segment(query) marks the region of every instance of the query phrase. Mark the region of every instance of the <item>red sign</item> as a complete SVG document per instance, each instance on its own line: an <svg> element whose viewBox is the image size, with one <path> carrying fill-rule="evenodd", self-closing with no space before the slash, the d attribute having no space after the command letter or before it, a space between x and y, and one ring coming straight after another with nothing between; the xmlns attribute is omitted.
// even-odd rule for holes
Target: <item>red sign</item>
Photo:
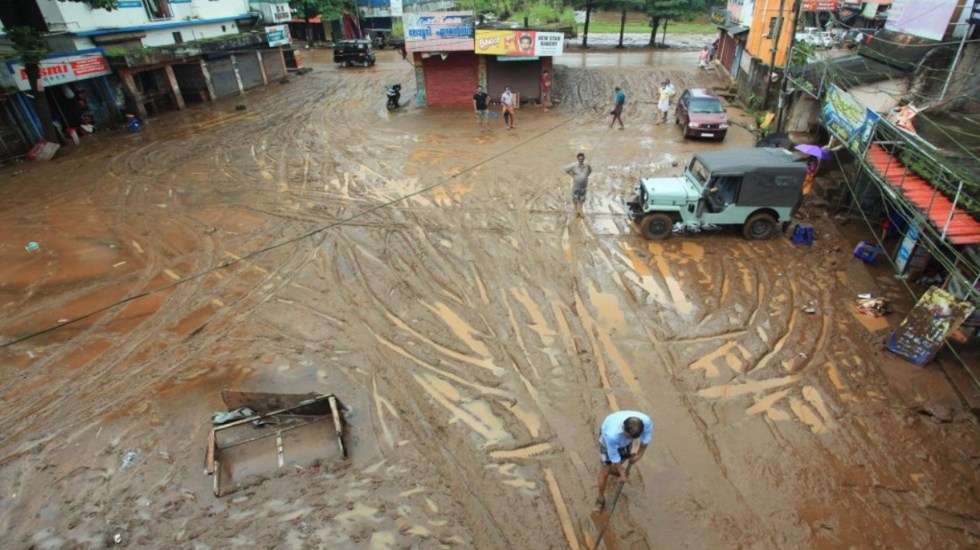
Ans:
<svg viewBox="0 0 980 550"><path fill-rule="evenodd" d="M822 11L835 12L837 11L839 2L836 0L803 0L803 11L810 12Z"/></svg>
<svg viewBox="0 0 980 550"><path fill-rule="evenodd" d="M41 83L42 87L48 87L89 78L110 74L111 70L105 57L98 53L44 59L41 63L40 69ZM26 69L22 63L7 64L15 78L18 88L26 92L30 89Z"/></svg>

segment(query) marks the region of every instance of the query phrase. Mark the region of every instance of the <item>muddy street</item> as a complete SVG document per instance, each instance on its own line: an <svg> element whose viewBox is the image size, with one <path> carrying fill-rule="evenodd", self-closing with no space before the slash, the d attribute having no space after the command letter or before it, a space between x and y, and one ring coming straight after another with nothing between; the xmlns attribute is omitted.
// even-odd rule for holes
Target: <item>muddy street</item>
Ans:
<svg viewBox="0 0 980 550"><path fill-rule="evenodd" d="M590 517L595 494L598 425L611 410L631 408L647 411L655 422L652 446L629 482L611 523L611 548L974 547L980 536L978 458L980 433L972 421L934 422L907 408L879 373L884 357L849 310L848 254L828 235L812 248L796 248L787 240L749 241L726 231L647 242L627 223L625 202L638 177L679 173L693 152L753 145L751 132L734 125L724 143L685 141L674 124L654 125L656 85L667 76L682 89L716 84L713 73L696 70L696 52L569 53L555 61L556 110L520 109L515 130L480 133L470 111L415 108L386 112L383 87L400 81L404 97L414 97L413 68L389 51L370 69L338 69L329 62L329 50L308 55L312 72L245 96L151 119L142 133L109 135L48 163L4 169L0 179L0 342L17 342L0 348L0 531L11 548L99 548L119 534L133 548L590 548L598 532ZM224 410L221 389L287 393L335 393L348 407L350 460L282 468L277 475L217 499L201 466L213 411ZM573 214L568 177L562 171L581 150L595 169L582 219ZM614 85L628 92L624 131L606 129Z"/></svg>

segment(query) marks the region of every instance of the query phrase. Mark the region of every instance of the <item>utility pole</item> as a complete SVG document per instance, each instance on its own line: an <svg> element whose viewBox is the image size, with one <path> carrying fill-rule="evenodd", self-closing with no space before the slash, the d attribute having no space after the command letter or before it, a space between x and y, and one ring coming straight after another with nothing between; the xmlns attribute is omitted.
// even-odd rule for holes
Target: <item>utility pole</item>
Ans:
<svg viewBox="0 0 980 550"><path fill-rule="evenodd" d="M795 37L802 13L802 8L803 4L802 0L795 0L793 24L792 22L791 29L792 33L788 52L788 56L781 86L781 91L778 100L777 132L783 132L789 92L789 81L788 74L793 61L793 52L795 47L796 41Z"/></svg>
<svg viewBox="0 0 980 550"><path fill-rule="evenodd" d="M772 77L775 67L775 61L783 26L783 16L785 4L785 0L780 0L779 7L779 11L775 33L775 37L771 38L772 42L770 63L768 69L767 82L762 105L764 109L769 100L772 81Z"/></svg>

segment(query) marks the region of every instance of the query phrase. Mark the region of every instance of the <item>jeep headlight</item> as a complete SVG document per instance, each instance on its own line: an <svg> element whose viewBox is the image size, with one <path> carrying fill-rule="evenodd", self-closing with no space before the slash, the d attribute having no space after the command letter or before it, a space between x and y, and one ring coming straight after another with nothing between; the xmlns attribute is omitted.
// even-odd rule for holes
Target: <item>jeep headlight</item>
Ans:
<svg viewBox="0 0 980 550"><path fill-rule="evenodd" d="M700 126L700 124L696 122L689 122L689 126L692 128L699 128Z"/></svg>
<svg viewBox="0 0 980 550"><path fill-rule="evenodd" d="M720 129L725 129L729 128L729 124L727 123L721 123L719 126Z"/></svg>

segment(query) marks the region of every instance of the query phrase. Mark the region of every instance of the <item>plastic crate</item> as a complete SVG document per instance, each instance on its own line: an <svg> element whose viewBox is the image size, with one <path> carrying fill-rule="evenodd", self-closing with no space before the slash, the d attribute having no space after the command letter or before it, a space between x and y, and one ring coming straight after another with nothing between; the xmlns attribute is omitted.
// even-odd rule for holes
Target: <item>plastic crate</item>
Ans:
<svg viewBox="0 0 980 550"><path fill-rule="evenodd" d="M866 241L860 241L853 251L854 257L859 259L868 264L872 264L876 263L878 256L885 251L880 247Z"/></svg>

